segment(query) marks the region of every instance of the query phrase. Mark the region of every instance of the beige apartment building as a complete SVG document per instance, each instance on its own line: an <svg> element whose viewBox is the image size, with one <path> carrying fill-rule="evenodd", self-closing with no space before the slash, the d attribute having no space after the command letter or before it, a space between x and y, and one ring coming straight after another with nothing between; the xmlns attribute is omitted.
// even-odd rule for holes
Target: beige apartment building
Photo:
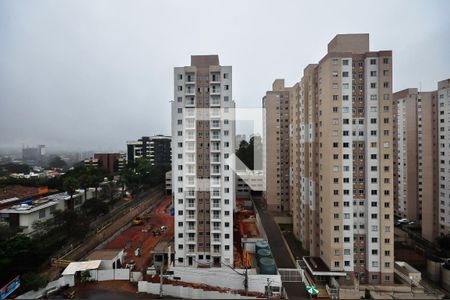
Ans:
<svg viewBox="0 0 450 300"><path fill-rule="evenodd" d="M394 175L394 190L395 212L399 217L408 219L421 224L423 237L433 243L438 235L439 225L438 216L439 212L438 205L438 169L438 113L437 92L420 92L415 88L411 88L394 93L393 117L394 121Z"/></svg>
<svg viewBox="0 0 450 300"><path fill-rule="evenodd" d="M438 148L439 172L438 176L439 184L438 182L439 190L439 235L445 235L450 234L450 78L439 82L438 83L438 88L437 92L438 102L438 111L439 115L438 120Z"/></svg>
<svg viewBox="0 0 450 300"><path fill-rule="evenodd" d="M290 88L285 87L284 79L278 79L273 82L272 90L267 92L262 100L263 112L263 138L264 142L263 151L263 159L264 181L267 189L262 193L269 210L281 212L290 212L290 165L289 161L290 155L289 149L290 145L289 136L289 108Z"/></svg>
<svg viewBox="0 0 450 300"><path fill-rule="evenodd" d="M291 89L290 136L290 147L291 197L294 232L312 256L303 258L310 272L320 281L328 282L332 276L342 284L354 284L355 280L372 284L389 284L394 282L394 259L393 142L392 51L369 51L369 34L342 34L335 37L328 45L328 53L316 64L308 65L304 70L302 80Z"/></svg>

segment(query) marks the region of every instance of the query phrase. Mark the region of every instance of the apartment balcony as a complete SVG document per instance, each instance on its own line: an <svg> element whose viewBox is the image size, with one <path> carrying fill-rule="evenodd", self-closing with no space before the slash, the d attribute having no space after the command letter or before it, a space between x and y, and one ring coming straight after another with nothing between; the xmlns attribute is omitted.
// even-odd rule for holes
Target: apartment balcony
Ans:
<svg viewBox="0 0 450 300"><path fill-rule="evenodd" d="M214 88L214 87L210 89L210 95L220 95L221 91L219 87Z"/></svg>
<svg viewBox="0 0 450 300"><path fill-rule="evenodd" d="M210 106L213 107L220 107L221 105L220 97L216 97L218 98L212 98L210 102Z"/></svg>
<svg viewBox="0 0 450 300"><path fill-rule="evenodd" d="M188 248L187 251L189 253L195 253L195 248Z"/></svg>
<svg viewBox="0 0 450 300"><path fill-rule="evenodd" d="M220 203L213 203L212 205L212 209L216 210L219 209L220 211L221 207Z"/></svg>
<svg viewBox="0 0 450 300"><path fill-rule="evenodd" d="M196 194L195 195L195 191L185 191L184 193L185 197L190 197L195 198Z"/></svg>
<svg viewBox="0 0 450 300"><path fill-rule="evenodd" d="M221 139L221 138L220 134L214 134L210 136L210 138L213 142L215 140L220 141Z"/></svg>
<svg viewBox="0 0 450 300"><path fill-rule="evenodd" d="M214 145L210 148L211 150L211 152L220 152L221 150L220 146L214 146Z"/></svg>
<svg viewBox="0 0 450 300"><path fill-rule="evenodd" d="M213 227L212 227L211 231L214 232L216 232L221 231L221 227L220 226L216 227L217 226Z"/></svg>
<svg viewBox="0 0 450 300"><path fill-rule="evenodd" d="M193 147L186 147L185 150L186 153L191 153L196 152L195 146Z"/></svg>
<svg viewBox="0 0 450 300"><path fill-rule="evenodd" d="M188 107L195 107L195 100L186 100L185 102L185 106Z"/></svg>
<svg viewBox="0 0 450 300"><path fill-rule="evenodd" d="M195 232L196 230L195 226L188 226L186 230L188 232Z"/></svg>
<svg viewBox="0 0 450 300"><path fill-rule="evenodd" d="M186 217L187 220L195 220L196 216L195 218L195 214L193 215L189 215L189 213Z"/></svg>
<svg viewBox="0 0 450 300"><path fill-rule="evenodd" d="M190 202L187 203L185 208L188 209L195 209L196 207L195 203L188 203Z"/></svg>
<svg viewBox="0 0 450 300"><path fill-rule="evenodd" d="M213 73L215 74L210 74L210 84L213 85L219 85L220 83L221 78L220 73Z"/></svg>
<svg viewBox="0 0 450 300"><path fill-rule="evenodd" d="M185 92L185 95L190 96L194 96L195 94L195 88L190 88L192 89L187 88Z"/></svg>
<svg viewBox="0 0 450 300"><path fill-rule="evenodd" d="M186 134L185 137L186 137L185 140L188 141L195 141L195 135L190 134Z"/></svg>
<svg viewBox="0 0 450 300"><path fill-rule="evenodd" d="M212 157L210 161L212 165L213 164L220 164L221 162L220 158L218 157Z"/></svg>
<svg viewBox="0 0 450 300"><path fill-rule="evenodd" d="M211 190L211 191L210 193L212 198L220 198L221 196L221 195L220 191L216 190Z"/></svg>
<svg viewBox="0 0 450 300"><path fill-rule="evenodd" d="M221 184L220 180L214 180L210 181L210 183L211 187L218 188L220 188Z"/></svg>
<svg viewBox="0 0 450 300"><path fill-rule="evenodd" d="M213 129L219 129L221 128L220 124L220 120L212 120L210 124L210 128Z"/></svg>
<svg viewBox="0 0 450 300"><path fill-rule="evenodd" d="M215 168L211 169L211 175L220 175L221 173L219 168Z"/></svg>
<svg viewBox="0 0 450 300"><path fill-rule="evenodd" d="M221 218L220 214L212 214L211 216L211 220L214 221L220 221L221 219Z"/></svg>
<svg viewBox="0 0 450 300"><path fill-rule="evenodd" d="M216 254L220 254L221 252L220 248L214 248L212 252L212 253Z"/></svg>
<svg viewBox="0 0 450 300"><path fill-rule="evenodd" d="M195 243L196 242L195 237L188 237L187 240L188 243Z"/></svg>
<svg viewBox="0 0 450 300"><path fill-rule="evenodd" d="M213 238L211 241L212 244L221 244L221 239L219 238Z"/></svg>

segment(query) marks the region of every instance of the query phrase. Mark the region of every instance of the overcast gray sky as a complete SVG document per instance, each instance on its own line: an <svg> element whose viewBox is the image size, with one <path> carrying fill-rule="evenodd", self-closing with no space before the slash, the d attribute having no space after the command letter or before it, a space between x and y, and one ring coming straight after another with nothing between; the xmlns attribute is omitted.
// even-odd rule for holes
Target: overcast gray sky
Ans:
<svg viewBox="0 0 450 300"><path fill-rule="evenodd" d="M65 148L107 150L125 150L125 142L145 135L170 134L170 101L173 97L173 66L190 65L190 54L219 54L221 65L233 65L233 96L239 107L259 107L263 96L275 78L285 78L288 85L300 80L303 68L309 63L315 63L325 54L328 42L338 33L370 33L371 50L392 49L394 58L394 90L422 85L423 90L435 90L437 81L450 77L449 47L450 43L450 1L264 1L260 0L250 1L136 1L37 1L1 0L0 5L0 148L45 143L50 148Z"/></svg>

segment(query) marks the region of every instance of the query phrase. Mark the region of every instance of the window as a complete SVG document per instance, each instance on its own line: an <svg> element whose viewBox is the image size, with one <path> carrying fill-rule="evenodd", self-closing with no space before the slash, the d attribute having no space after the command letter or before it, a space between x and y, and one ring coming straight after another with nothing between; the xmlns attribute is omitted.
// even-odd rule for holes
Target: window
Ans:
<svg viewBox="0 0 450 300"><path fill-rule="evenodd" d="M349 76L349 72L342 72L342 77L348 77Z"/></svg>
<svg viewBox="0 0 450 300"><path fill-rule="evenodd" d="M44 209L43 209L39 211L39 219L44 218L45 218L46 214L46 210Z"/></svg>
<svg viewBox="0 0 450 300"><path fill-rule="evenodd" d="M388 64L389 62L389 58L383 58L383 64Z"/></svg>
<svg viewBox="0 0 450 300"><path fill-rule="evenodd" d="M372 65L376 65L376 59L370 59L370 64Z"/></svg>
<svg viewBox="0 0 450 300"><path fill-rule="evenodd" d="M343 59L342 62L343 65L349 65L349 60L347 59Z"/></svg>

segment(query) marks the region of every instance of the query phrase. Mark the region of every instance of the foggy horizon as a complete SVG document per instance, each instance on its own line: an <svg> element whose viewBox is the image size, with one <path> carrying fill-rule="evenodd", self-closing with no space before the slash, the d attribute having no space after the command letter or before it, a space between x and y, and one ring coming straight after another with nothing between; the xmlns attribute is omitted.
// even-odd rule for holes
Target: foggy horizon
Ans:
<svg viewBox="0 0 450 300"><path fill-rule="evenodd" d="M340 3L318 3L286 1L271 2L261 1L229 1L220 6L207 1L192 2L176 1L167 2L69 1L60 2L46 1L33 2L1 1L0 6L0 133L0 149L21 149L23 145L46 144L48 151L126 151L126 141L157 134L170 135L170 102L173 98L173 67L190 65L190 55L219 54L220 65L231 65L233 69L233 96L237 107L261 107L261 100L276 78L284 78L288 87L301 79L303 69L309 64L318 62L326 53L328 42L338 33L370 33L370 50L393 50L393 92L408 88L416 88L426 91L437 89L437 82L449 78L450 60L446 51L450 42L450 21L446 13L450 8L449 1L383 1L370 8L370 14L358 13L362 8L356 0L344 6ZM249 133L246 128L237 127L236 133ZM204 11L202 18L188 18Z"/></svg>

